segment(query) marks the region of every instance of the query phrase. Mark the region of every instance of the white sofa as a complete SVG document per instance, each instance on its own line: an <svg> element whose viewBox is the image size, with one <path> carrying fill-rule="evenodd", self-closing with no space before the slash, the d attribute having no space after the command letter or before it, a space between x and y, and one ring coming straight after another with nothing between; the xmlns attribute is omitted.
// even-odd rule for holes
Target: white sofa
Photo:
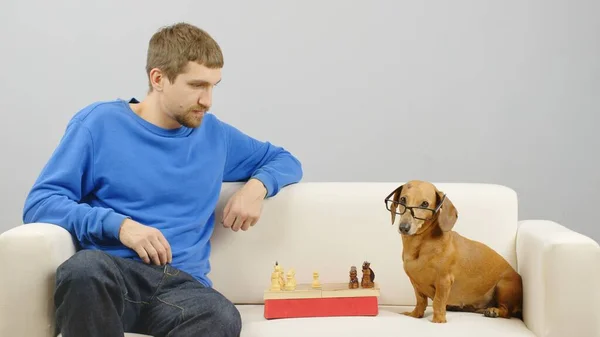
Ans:
<svg viewBox="0 0 600 337"><path fill-rule="evenodd" d="M454 229L466 236L486 243L505 257L521 273L524 283L524 320L488 318L478 314L449 312L447 324L431 323L431 308L422 319L411 318L398 313L412 308L415 302L412 288L402 268L400 237L390 223L390 217L384 206L384 198L401 183L316 183L305 182L284 188L278 196L266 201L260 222L249 231L236 233L218 226L214 233L211 277L216 287L237 305L242 315L243 325L242 337L297 336L410 336L563 337L600 337L600 248L595 241L551 221L539 220L519 221L517 194L507 187L485 184L437 183L459 210L459 219ZM76 251L68 233L57 226L46 224L30 224L14 228L0 235L0 337L51 337L54 331L52 294L55 268ZM313 270L319 272L321 282L346 282L351 264L359 267L364 260L370 261L381 289L379 316L373 317L342 317L266 320L263 316L263 291L269 287L273 264L277 261L287 270L294 267L298 283L311 282ZM224 185L217 213L218 218L225 202L241 184L229 183Z"/></svg>

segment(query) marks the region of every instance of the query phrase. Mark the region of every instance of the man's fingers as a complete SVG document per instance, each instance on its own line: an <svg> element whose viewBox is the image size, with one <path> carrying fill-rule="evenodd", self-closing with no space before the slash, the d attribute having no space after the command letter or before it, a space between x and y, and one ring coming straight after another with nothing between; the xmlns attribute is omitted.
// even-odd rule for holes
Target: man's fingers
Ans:
<svg viewBox="0 0 600 337"><path fill-rule="evenodd" d="M132 220L127 219L123 225L120 233L119 240L125 245L135 251L142 261L147 264L152 263L158 265L163 265L172 262L172 253L170 245L160 230L143 225Z"/></svg>
<svg viewBox="0 0 600 337"><path fill-rule="evenodd" d="M234 231L238 231L238 228L236 228L236 222L239 222L239 217L233 216L231 221L231 225L229 227Z"/></svg>
<svg viewBox="0 0 600 337"><path fill-rule="evenodd" d="M252 217L248 217L241 227L241 228L243 231L247 231L254 221L254 218Z"/></svg>
<svg viewBox="0 0 600 337"><path fill-rule="evenodd" d="M168 242L165 237L162 234L158 236L159 241L160 241L165 249L166 253L167 263L172 263L172 252L170 244Z"/></svg>
<svg viewBox="0 0 600 337"><path fill-rule="evenodd" d="M144 263L149 264L150 262L149 257L146 251L142 246L138 246L135 250L138 255L142 260Z"/></svg>
<svg viewBox="0 0 600 337"><path fill-rule="evenodd" d="M151 242L154 248L157 252L160 265L164 265L168 262L167 255L167 251L163 244L159 239L160 236L158 237L153 238L152 242Z"/></svg>
<svg viewBox="0 0 600 337"><path fill-rule="evenodd" d="M223 223L224 227L228 228L233 226L236 219L236 217L235 212L231 211L230 211L224 219Z"/></svg>
<svg viewBox="0 0 600 337"><path fill-rule="evenodd" d="M229 227L226 224L227 217L229 216L231 205L231 198L227 203L224 209L222 219L222 224L226 225L225 226L225 227Z"/></svg>
<svg viewBox="0 0 600 337"><path fill-rule="evenodd" d="M224 227L229 228L233 226L235 219L235 215L232 213L234 212L230 212L226 218L224 219L223 224Z"/></svg>
<svg viewBox="0 0 600 337"><path fill-rule="evenodd" d="M234 225L233 223L232 229L237 232L242 226L245 221L246 217L242 216L243 215L238 215L235 220Z"/></svg>
<svg viewBox="0 0 600 337"><path fill-rule="evenodd" d="M159 258L158 253L154 247L153 246L151 242L148 242L144 247L144 248L148 254L149 257L152 262L157 265L160 265L160 261Z"/></svg>

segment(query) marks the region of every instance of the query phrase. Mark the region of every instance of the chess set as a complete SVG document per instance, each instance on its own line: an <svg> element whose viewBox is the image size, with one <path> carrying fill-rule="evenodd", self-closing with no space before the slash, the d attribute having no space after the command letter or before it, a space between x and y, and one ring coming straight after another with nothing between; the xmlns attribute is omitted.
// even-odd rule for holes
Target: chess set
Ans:
<svg viewBox="0 0 600 337"><path fill-rule="evenodd" d="M297 284L295 271L292 267L285 274L283 267L276 262L271 277L271 285L264 293L264 315L265 319L311 317L350 316L378 316L378 301L380 294L379 286L374 282L375 278L370 262L365 261L362 266L362 277L359 283L357 266L350 266L349 281L340 283L321 283L319 279L319 273L314 271L312 277L312 283L305 283Z"/></svg>

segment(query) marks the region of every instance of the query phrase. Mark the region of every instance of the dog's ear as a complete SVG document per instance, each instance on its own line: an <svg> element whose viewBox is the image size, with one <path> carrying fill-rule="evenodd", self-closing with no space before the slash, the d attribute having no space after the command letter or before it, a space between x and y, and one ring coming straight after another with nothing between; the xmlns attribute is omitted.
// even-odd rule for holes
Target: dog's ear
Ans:
<svg viewBox="0 0 600 337"><path fill-rule="evenodd" d="M395 221L396 214L395 210L396 211L398 207L399 198L403 188L403 185L400 185L395 191L392 198L393 202L390 206L391 214L391 224L394 225Z"/></svg>
<svg viewBox="0 0 600 337"><path fill-rule="evenodd" d="M438 221L438 225L442 231L446 232L451 230L454 226L456 222L458 217L458 213L455 207L446 194L444 199L444 193L438 190L436 196L437 205L444 200L439 210Z"/></svg>

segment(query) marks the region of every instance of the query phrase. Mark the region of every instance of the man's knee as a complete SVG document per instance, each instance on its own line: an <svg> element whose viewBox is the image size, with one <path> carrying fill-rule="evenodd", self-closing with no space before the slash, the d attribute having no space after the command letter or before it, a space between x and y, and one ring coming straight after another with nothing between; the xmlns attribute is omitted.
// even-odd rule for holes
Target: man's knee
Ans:
<svg viewBox="0 0 600 337"><path fill-rule="evenodd" d="M215 318L219 324L223 327L224 331L228 332L227 337L236 337L240 336L242 325L241 319L241 315L239 311L232 302L226 301L219 307L215 313Z"/></svg>
<svg viewBox="0 0 600 337"><path fill-rule="evenodd" d="M113 268L111 258L105 253L100 251L90 250L81 250L76 253L58 267L56 271L56 282L57 286L68 282L72 286L76 286L79 284L84 284L91 281L104 281L107 279L108 273Z"/></svg>
<svg viewBox="0 0 600 337"><path fill-rule="evenodd" d="M241 332L242 327L241 314L234 304L224 297L223 295L217 293L205 304L210 307L201 309L199 308L200 312L191 313L194 317L191 320L196 320L199 325L208 326L212 331L211 335L215 336L232 337L239 337ZM206 309L208 309L210 322L207 321Z"/></svg>
<svg viewBox="0 0 600 337"><path fill-rule="evenodd" d="M90 250L81 250L60 265L56 271L56 285L54 293L54 301L57 329L65 335L72 336L79 336L90 335L90 331L102 331L108 336L122 335L121 318L124 309L123 302L118 286L119 282L114 262L110 256L103 252Z"/></svg>

